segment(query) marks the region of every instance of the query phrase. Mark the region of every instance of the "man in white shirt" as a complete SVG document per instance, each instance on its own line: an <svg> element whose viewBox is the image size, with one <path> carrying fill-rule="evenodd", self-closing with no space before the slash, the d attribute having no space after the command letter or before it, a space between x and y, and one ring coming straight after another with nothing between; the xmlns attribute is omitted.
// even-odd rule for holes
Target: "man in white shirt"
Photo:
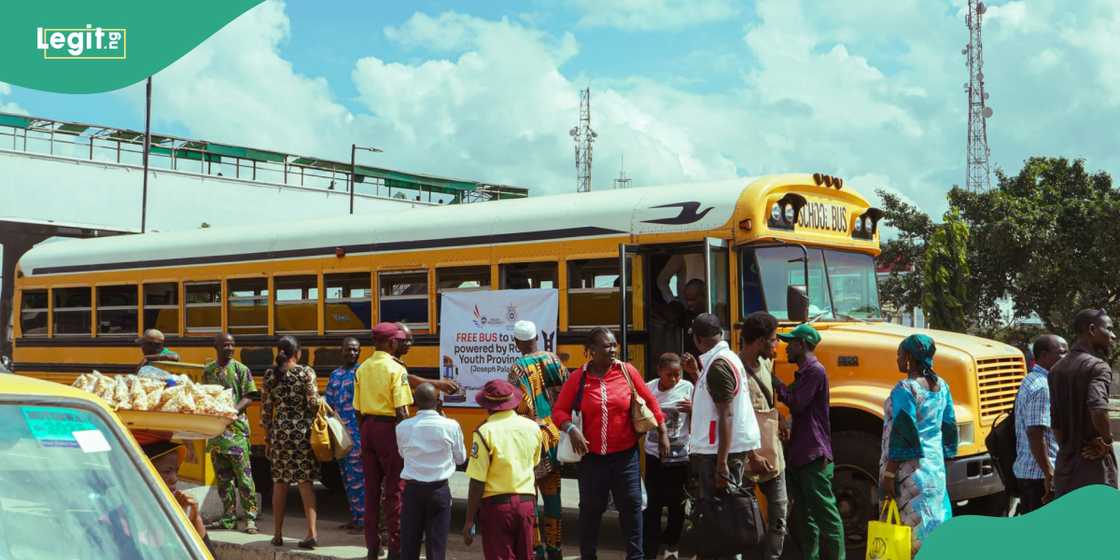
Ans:
<svg viewBox="0 0 1120 560"><path fill-rule="evenodd" d="M467 458L462 430L457 422L441 415L437 410L439 401L437 389L431 383L424 383L413 390L414 403L418 410L415 416L399 423L396 428L397 445L404 462L401 478L404 482L400 528L401 560L419 560L421 542L425 542L426 556L430 560L444 560L450 523L452 501L448 481L456 469L456 465L465 462Z"/></svg>

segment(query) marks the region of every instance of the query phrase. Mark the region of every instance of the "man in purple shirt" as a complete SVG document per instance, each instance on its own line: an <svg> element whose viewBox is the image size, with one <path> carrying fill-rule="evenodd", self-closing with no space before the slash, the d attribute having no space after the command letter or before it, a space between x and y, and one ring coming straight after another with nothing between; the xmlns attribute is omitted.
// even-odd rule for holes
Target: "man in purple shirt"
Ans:
<svg viewBox="0 0 1120 560"><path fill-rule="evenodd" d="M786 352L788 360L798 365L793 384L788 387L773 375L773 386L779 400L788 406L792 415L793 423L787 458L787 482L790 496L794 501L792 520L801 541L805 560L817 560L823 557L830 560L845 560L845 543L843 525L832 488L834 470L829 413L829 385L825 369L813 352L821 340L819 332L806 322L788 333L777 336L787 344ZM822 541L824 549L823 556L820 550Z"/></svg>

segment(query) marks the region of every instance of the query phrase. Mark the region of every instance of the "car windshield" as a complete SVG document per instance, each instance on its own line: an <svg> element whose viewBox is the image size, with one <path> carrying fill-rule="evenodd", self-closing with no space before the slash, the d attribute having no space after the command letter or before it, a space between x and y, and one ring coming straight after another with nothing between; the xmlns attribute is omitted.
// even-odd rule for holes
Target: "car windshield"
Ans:
<svg viewBox="0 0 1120 560"><path fill-rule="evenodd" d="M66 559L139 559L191 558L195 555L166 503L161 503L155 487L140 475L138 459L129 452L120 438L96 413L80 408L62 405L27 406L17 403L0 403L0 535L0 558L17 560L49 558Z"/></svg>
<svg viewBox="0 0 1120 560"><path fill-rule="evenodd" d="M744 315L763 308L780 320L789 320L786 297L788 286L805 286L805 258L808 257L808 274L809 318L855 320L878 319L880 315L874 259L869 255L828 249L808 248L803 250L800 246L775 246L758 248L747 248L743 250L742 300L744 305Z"/></svg>

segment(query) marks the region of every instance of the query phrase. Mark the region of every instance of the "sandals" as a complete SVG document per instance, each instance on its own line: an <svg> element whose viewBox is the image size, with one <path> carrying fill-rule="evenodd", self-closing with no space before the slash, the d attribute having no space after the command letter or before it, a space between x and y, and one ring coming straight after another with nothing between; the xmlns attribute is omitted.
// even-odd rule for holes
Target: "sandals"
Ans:
<svg viewBox="0 0 1120 560"><path fill-rule="evenodd" d="M303 549L312 550L318 544L316 538L311 538L302 540L297 543L298 547Z"/></svg>
<svg viewBox="0 0 1120 560"><path fill-rule="evenodd" d="M281 547L284 545L284 541L282 536L274 536L270 541L272 545L277 547Z"/></svg>

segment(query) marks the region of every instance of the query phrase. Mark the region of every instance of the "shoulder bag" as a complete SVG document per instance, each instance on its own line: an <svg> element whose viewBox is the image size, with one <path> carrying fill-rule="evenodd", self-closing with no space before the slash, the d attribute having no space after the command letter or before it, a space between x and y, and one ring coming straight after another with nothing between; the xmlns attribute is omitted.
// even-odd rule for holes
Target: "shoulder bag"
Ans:
<svg viewBox="0 0 1120 560"><path fill-rule="evenodd" d="M559 442L557 452L557 459L562 463L579 463L582 459L582 455L575 451L571 441L571 437L568 432L564 430L560 430ZM572 408L572 425L582 431L582 421L581 406L587 365L579 370L579 375L577 380L578 386L577 393Z"/></svg>
<svg viewBox="0 0 1120 560"><path fill-rule="evenodd" d="M657 428L658 424L657 418L649 408L643 398L637 394L631 375L632 370L636 372L636 369L628 363L617 362L629 387L631 396L630 410L631 422L636 433L640 434L644 434Z"/></svg>
<svg viewBox="0 0 1120 560"><path fill-rule="evenodd" d="M327 462L331 461L335 458L331 443L330 429L328 420L330 408L325 402L320 401L318 409L312 421L310 428L310 444L314 455L317 460L321 462Z"/></svg>

